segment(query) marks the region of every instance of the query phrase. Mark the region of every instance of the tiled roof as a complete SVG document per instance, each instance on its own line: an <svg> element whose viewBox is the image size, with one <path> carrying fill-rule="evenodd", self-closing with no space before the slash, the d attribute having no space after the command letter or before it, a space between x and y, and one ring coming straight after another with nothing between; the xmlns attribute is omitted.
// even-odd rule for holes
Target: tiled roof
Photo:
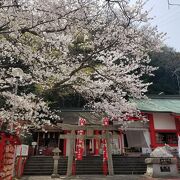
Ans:
<svg viewBox="0 0 180 180"><path fill-rule="evenodd" d="M148 99L144 99L135 101L136 104L138 109L142 111L149 112L166 112L180 114L180 99L178 98L150 98Z"/></svg>

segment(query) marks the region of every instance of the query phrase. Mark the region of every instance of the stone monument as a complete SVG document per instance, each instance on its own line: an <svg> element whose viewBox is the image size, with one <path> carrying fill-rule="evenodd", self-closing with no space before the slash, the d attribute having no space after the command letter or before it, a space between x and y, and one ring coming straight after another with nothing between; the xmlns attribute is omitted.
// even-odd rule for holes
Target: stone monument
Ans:
<svg viewBox="0 0 180 180"><path fill-rule="evenodd" d="M177 176L178 172L177 165L177 159L172 155L173 149L173 148L168 145L166 145L162 147L158 147L150 154L150 158L145 159L145 163L147 164L147 168L146 175L148 176L155 177L172 176Z"/></svg>

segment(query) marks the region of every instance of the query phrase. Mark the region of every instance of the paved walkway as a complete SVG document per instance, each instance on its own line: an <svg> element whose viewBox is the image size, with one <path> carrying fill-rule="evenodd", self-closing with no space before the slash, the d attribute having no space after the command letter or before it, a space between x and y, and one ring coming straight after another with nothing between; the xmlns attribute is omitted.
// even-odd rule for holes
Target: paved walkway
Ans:
<svg viewBox="0 0 180 180"><path fill-rule="evenodd" d="M147 177L143 175L120 175L110 176L94 175L90 176L92 175L86 175L88 176L83 175L81 176L76 176L68 177L68 178L64 176L60 176L60 178L55 178L51 179L51 177L49 176L24 176L20 179L22 180L64 180L68 179L77 180L172 180L177 179L175 180L180 180L180 176L176 177L169 177L159 178L155 178Z"/></svg>

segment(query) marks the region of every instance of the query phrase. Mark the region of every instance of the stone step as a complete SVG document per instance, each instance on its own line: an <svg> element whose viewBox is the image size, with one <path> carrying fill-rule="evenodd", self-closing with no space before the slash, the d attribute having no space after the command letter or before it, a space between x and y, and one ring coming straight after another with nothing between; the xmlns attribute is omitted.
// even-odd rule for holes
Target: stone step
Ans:
<svg viewBox="0 0 180 180"><path fill-rule="evenodd" d="M103 172L99 172L89 171L83 172L85 171L79 172L76 171L76 175L103 175Z"/></svg>
<svg viewBox="0 0 180 180"><path fill-rule="evenodd" d="M54 162L39 162L33 161L35 162L31 161L30 163L28 160L26 164L28 165L37 164L44 164L45 165L50 164L54 164ZM64 162L66 161L62 162L58 162L58 164L62 165L60 164L66 164L67 162L68 161Z"/></svg>
<svg viewBox="0 0 180 180"><path fill-rule="evenodd" d="M134 172L132 171L137 172L142 171L146 171L146 168L138 168L140 169L131 168L125 169L127 168L114 168L114 171L118 173L118 172L123 171L129 171Z"/></svg>
<svg viewBox="0 0 180 180"><path fill-rule="evenodd" d="M117 175L117 174L120 175L127 175L130 174L128 175L132 174L130 175L137 174L142 175L146 173L146 171L117 171L119 172L114 171L114 174Z"/></svg>
<svg viewBox="0 0 180 180"><path fill-rule="evenodd" d="M113 160L114 170L115 174L144 174L146 170L146 165L144 161L145 158L129 157L128 158L124 157L117 156L113 156ZM51 155L51 157L41 156L35 157L37 156L33 156L27 161L24 172L24 175L51 175L53 171L53 159ZM76 161L75 165L76 169L76 174L82 175L93 174L103 174L103 161L102 156L86 156L88 157L83 157L83 161ZM58 173L64 175L65 175L67 170L67 163L68 159L61 156L59 161L58 168L59 166Z"/></svg>

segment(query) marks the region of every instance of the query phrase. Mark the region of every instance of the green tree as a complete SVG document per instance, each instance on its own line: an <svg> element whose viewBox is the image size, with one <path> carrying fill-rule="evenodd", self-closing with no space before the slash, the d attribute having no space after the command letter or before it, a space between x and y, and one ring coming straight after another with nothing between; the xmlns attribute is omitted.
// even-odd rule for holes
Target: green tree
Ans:
<svg viewBox="0 0 180 180"><path fill-rule="evenodd" d="M171 95L180 94L180 89L179 85L180 79L180 53L175 51L174 49L166 46L162 48L160 52L152 53L151 56L152 62L151 60L151 65L159 68L154 72L154 76L149 78L148 81L153 83L150 87L149 85L148 93L151 94L160 94Z"/></svg>

